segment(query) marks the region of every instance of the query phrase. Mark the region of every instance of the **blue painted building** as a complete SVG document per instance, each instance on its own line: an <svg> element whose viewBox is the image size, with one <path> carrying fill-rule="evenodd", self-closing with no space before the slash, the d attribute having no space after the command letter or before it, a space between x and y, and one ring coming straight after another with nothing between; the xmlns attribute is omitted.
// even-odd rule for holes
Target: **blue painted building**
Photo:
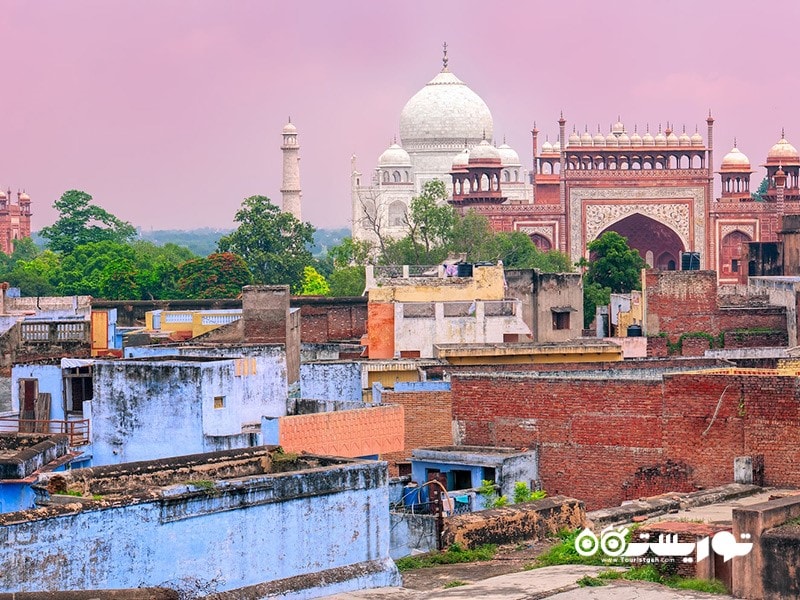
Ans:
<svg viewBox="0 0 800 600"><path fill-rule="evenodd" d="M0 571L0 592L34 592L162 586L189 593L202 589L205 593L237 590L238 597L261 598L273 595L292 598L310 598L364 588L400 585L400 577L389 555L388 475L386 463L283 454L272 446L70 471L49 479L50 489L78 490L84 497L48 495L43 484L39 491L48 511L26 511L0 516L0 562L7 567Z"/></svg>

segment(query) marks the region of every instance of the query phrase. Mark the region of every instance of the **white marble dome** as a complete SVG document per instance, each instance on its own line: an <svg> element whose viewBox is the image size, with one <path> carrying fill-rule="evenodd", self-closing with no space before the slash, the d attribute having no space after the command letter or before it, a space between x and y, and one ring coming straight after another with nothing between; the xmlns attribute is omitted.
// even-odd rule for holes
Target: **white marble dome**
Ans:
<svg viewBox="0 0 800 600"><path fill-rule="evenodd" d="M285 134L295 134L297 133L297 129L294 124L289 121L283 128L282 133Z"/></svg>
<svg viewBox="0 0 800 600"><path fill-rule="evenodd" d="M521 162L518 153L505 142L496 148L500 154L502 166L506 167L506 166L510 167L521 166ZM550 151L552 151L551 147Z"/></svg>
<svg viewBox="0 0 800 600"><path fill-rule="evenodd" d="M549 141L545 141L542 145L541 152L543 154L548 153L548 154L553 152L553 146Z"/></svg>
<svg viewBox="0 0 800 600"><path fill-rule="evenodd" d="M695 132L691 137L691 145L696 147L700 147L704 145L704 142L702 136L699 132Z"/></svg>
<svg viewBox="0 0 800 600"><path fill-rule="evenodd" d="M436 150L450 147L455 148L476 144L486 137L491 138L493 134L493 120L489 108L481 98L451 72L443 70L407 102L401 113L399 130L402 144L406 149Z"/></svg>
<svg viewBox="0 0 800 600"><path fill-rule="evenodd" d="M411 160L409 154L400 146L396 143L394 143L383 152L379 158L379 165L382 167L411 167Z"/></svg>

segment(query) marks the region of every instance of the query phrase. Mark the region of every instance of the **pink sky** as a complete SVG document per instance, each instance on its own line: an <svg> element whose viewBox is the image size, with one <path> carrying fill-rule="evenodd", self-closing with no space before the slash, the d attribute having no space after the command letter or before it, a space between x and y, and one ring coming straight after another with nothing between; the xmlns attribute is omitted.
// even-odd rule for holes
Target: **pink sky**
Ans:
<svg viewBox="0 0 800 600"><path fill-rule="evenodd" d="M403 2L308 0L274 1L54 1L0 0L0 71L5 89L0 97L0 185L31 194L35 231L56 219L53 203L66 189L84 189L104 208L144 229L230 227L243 197L263 193L279 204L281 179L280 132L289 114L300 132L303 217L317 227L350 226L349 176L351 155L356 153L360 170L368 173L398 129L399 114L406 101L441 69L441 42L448 41L450 68L488 103L494 118L496 139L506 138L527 165L531 163L530 130L533 122L554 141L560 110L571 125L605 131L619 114L629 130L649 123L652 132L667 121L703 133L709 107L715 118L715 169L735 138L754 166L753 188L762 178L759 166L785 126L788 140L800 146L796 27L800 5L794 0L768 2L681 0L654 2L643 0L493 3L472 0Z"/></svg>

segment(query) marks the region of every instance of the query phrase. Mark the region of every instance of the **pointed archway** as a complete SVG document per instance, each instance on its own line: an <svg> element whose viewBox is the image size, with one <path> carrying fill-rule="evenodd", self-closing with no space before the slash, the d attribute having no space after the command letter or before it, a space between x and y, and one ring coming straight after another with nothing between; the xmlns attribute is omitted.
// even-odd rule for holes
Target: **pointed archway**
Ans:
<svg viewBox="0 0 800 600"><path fill-rule="evenodd" d="M630 247L638 250L640 255L648 260L649 266L662 270L675 270L679 268L681 253L686 250L678 234L669 227L651 218L638 213L634 213L609 226L599 233L598 237L607 231L614 231L627 238ZM650 259L656 264L650 264Z"/></svg>

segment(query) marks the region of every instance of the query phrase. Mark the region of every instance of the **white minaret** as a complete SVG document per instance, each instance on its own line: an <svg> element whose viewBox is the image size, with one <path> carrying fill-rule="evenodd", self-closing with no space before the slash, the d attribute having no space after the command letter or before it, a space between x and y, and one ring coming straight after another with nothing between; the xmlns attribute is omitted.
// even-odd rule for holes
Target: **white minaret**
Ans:
<svg viewBox="0 0 800 600"><path fill-rule="evenodd" d="M281 191L282 195L282 210L291 214L297 219L301 221L301 195L299 161L299 145L297 141L297 128L289 121L282 130L283 142L281 147L283 154L283 179Z"/></svg>

